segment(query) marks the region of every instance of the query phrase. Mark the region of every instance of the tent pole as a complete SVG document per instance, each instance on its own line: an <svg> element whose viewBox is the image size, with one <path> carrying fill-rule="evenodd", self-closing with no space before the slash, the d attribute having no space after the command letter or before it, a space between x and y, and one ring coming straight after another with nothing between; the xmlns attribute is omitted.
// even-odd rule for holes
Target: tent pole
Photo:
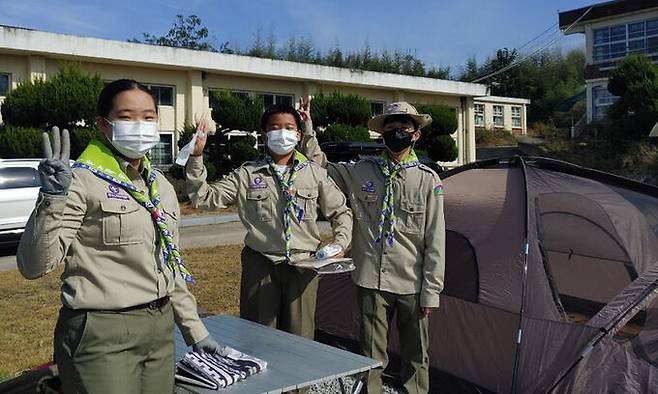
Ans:
<svg viewBox="0 0 658 394"><path fill-rule="evenodd" d="M528 195L527 172L524 160L522 156L515 156L522 170L523 174L525 197L525 241L524 246L522 282L521 303L519 314L519 324L517 332L517 344L515 354L512 380L511 391L512 394L516 393L517 387L517 373L519 365L520 351L523 335L523 319L526 288L526 282L528 266L529 244L529 239L528 235L529 227L529 212Z"/></svg>

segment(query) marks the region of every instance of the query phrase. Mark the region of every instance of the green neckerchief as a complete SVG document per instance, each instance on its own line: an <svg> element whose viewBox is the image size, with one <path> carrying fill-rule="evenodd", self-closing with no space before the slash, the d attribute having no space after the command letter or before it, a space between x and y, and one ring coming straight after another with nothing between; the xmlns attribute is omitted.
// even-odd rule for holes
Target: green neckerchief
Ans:
<svg viewBox="0 0 658 394"><path fill-rule="evenodd" d="M146 181L149 191L149 196L138 190L124 171L109 148L98 140L92 140L73 166L87 169L100 178L123 188L139 203L148 210L159 231L160 239L164 260L175 277L177 266L180 273L187 282L194 282L192 275L185 266L179 250L174 241L172 232L168 230L165 217L160 208L161 201L155 172L146 156L142 159L148 174Z"/></svg>
<svg viewBox="0 0 658 394"><path fill-rule="evenodd" d="M401 170L418 166L419 162L415 151L412 149L407 157L398 163L391 162L388 151L384 151L377 159L377 163L381 172L385 179L385 186L384 197L378 225L378 233L376 239L378 244L385 235L388 246L393 246L394 238L395 215L393 185L393 181ZM388 229L384 235L385 223L388 223Z"/></svg>
<svg viewBox="0 0 658 394"><path fill-rule="evenodd" d="M296 192L293 187L296 179L299 173L308 163L308 159L302 154L295 150L293 165L287 181L284 179L284 175L278 172L275 164L270 155L266 156L266 160L269 165L271 170L277 179L286 202L283 214L284 226L285 255L288 260L291 256L290 243L292 236L292 224L293 212L296 212L299 223L304 215L304 210L299 206L297 201Z"/></svg>

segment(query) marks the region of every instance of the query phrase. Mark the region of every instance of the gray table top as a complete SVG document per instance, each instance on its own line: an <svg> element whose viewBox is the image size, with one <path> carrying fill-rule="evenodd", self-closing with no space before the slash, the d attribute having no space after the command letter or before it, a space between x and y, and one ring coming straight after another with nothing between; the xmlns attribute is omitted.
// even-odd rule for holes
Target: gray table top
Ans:
<svg viewBox="0 0 658 394"><path fill-rule="evenodd" d="M189 385L176 384L185 389L197 393L228 393L232 394L279 393L342 377L356 374L380 366L382 362L326 345L249 321L228 315L209 316L203 320L209 332L219 343L227 345L245 353L265 360L268 364L266 370L219 391L211 390ZM179 360L190 348L186 346L178 328L175 335L176 351L176 359Z"/></svg>

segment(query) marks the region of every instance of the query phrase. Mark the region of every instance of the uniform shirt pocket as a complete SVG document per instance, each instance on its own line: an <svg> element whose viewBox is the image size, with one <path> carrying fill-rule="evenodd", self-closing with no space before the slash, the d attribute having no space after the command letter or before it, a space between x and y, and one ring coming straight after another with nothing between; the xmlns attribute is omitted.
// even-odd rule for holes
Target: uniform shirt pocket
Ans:
<svg viewBox="0 0 658 394"><path fill-rule="evenodd" d="M302 188L297 190L296 195L298 205L304 210L303 221L313 221L317 220L318 216L317 212L318 208L317 201L319 194L317 189L306 188Z"/></svg>
<svg viewBox="0 0 658 394"><path fill-rule="evenodd" d="M373 222L377 220L377 216L381 209L379 202L379 197L377 193L371 192L361 191L356 194L356 199L353 199L353 210L355 218L358 220L366 222Z"/></svg>
<svg viewBox="0 0 658 394"><path fill-rule="evenodd" d="M396 225L399 231L412 234L419 234L423 232L425 225L425 214L426 208L425 203L406 200L400 202L399 208L396 212Z"/></svg>
<svg viewBox="0 0 658 394"><path fill-rule="evenodd" d="M259 190L251 190L247 192L246 216L247 216L253 220L263 222L272 220L272 199L267 191Z"/></svg>
<svg viewBox="0 0 658 394"><path fill-rule="evenodd" d="M138 244L143 242L143 232L138 230L143 224L140 210L141 206L122 201L102 201L100 206L102 213L102 222L103 244L110 246L134 244Z"/></svg>

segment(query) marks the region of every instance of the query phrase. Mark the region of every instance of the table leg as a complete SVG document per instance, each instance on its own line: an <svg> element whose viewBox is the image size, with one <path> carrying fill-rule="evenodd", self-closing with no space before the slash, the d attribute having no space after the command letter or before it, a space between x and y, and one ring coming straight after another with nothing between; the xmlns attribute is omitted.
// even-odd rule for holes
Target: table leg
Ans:
<svg viewBox="0 0 658 394"><path fill-rule="evenodd" d="M352 394L358 394L360 393L362 388L363 388L364 382L364 377L363 375L359 375L359 376L355 378L355 380L354 384L352 388Z"/></svg>

